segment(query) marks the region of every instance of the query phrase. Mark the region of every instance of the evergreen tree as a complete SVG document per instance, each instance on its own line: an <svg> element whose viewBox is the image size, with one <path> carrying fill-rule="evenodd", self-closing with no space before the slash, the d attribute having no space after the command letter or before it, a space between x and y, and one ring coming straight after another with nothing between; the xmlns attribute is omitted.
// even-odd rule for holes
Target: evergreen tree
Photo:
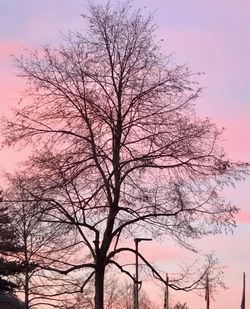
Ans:
<svg viewBox="0 0 250 309"><path fill-rule="evenodd" d="M13 259L13 254L21 253L23 250L22 246L19 245L18 240L17 234L15 232L15 228L12 224L11 218L8 213L8 209L5 207L0 207L0 291L6 291L11 292L18 287L14 280L14 276L19 273L23 271L23 264Z"/></svg>

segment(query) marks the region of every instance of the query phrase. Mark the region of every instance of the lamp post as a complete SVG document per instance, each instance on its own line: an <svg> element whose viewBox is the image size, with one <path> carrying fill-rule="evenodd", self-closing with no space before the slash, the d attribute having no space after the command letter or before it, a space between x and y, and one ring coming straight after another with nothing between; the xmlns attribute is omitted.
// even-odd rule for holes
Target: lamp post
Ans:
<svg viewBox="0 0 250 309"><path fill-rule="evenodd" d="M134 302L134 309L139 309L139 296L138 279L138 246L139 242L144 241L150 241L153 239L147 238L135 238L134 240L135 244L136 258L135 269L135 285Z"/></svg>

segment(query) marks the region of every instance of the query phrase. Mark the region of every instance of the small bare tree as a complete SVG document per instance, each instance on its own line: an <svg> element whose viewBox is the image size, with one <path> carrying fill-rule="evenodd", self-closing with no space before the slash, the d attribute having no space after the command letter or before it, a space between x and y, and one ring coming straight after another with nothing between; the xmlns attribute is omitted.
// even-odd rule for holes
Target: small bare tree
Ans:
<svg viewBox="0 0 250 309"><path fill-rule="evenodd" d="M182 304L179 302L177 302L173 308L174 309L188 309L187 305L185 304L187 303Z"/></svg>
<svg viewBox="0 0 250 309"><path fill-rule="evenodd" d="M2 203L11 218L11 226L16 238L16 241L21 249L6 253L10 259L19 263L21 267L21 271L14 276L18 285L18 292L24 295L25 308L32 308L42 304L54 307L59 307L61 303L58 297L67 294L75 293L80 290L79 282L74 278L66 278L54 273L49 270L51 266L55 267L57 266L55 261L60 260L60 256L74 255L75 251L70 250L72 245L76 250L76 245L71 239L69 248L69 242L62 235L67 233L69 229L65 229L66 226L57 225L41 221L41 214L39 206L36 202L27 200L27 196L24 191L20 190L19 186L13 182L5 193L5 197ZM57 244L63 240L63 244L59 245ZM3 246L2 251L6 250ZM11 204L8 202L12 200Z"/></svg>
<svg viewBox="0 0 250 309"><path fill-rule="evenodd" d="M134 309L134 288L133 284L125 282L126 283L121 283L111 271L111 277L106 276L105 283L105 297L104 308L109 309L123 308L126 309ZM77 309L84 309L82 308L90 309L94 308L93 296L94 292L93 285L83 293L77 293L73 295L73 299L67 300L62 308L64 309L68 308ZM150 300L146 293L141 289L139 304L140 309L158 309Z"/></svg>
<svg viewBox="0 0 250 309"><path fill-rule="evenodd" d="M187 248L192 248L192 243L188 240L234 228L234 215L238 210L219 195L224 186L242 178L248 165L230 161L218 143L221 133L208 119L200 119L195 115L194 102L202 91L192 82L193 74L184 66L171 64L170 57L162 55L160 48L155 41L155 27L152 23L152 16L144 18L140 10L134 12L127 1L123 4L98 6L90 4L88 16L84 16L88 26L86 33L71 35L67 38L67 44L54 49L46 46L16 61L20 71L19 76L27 80L28 101L24 99L16 110L16 118L5 122L3 132L6 144L12 145L21 142L35 148L20 175L16 176L19 185L40 210L41 220L70 227L72 234L76 233L83 249L80 263L74 264L66 263L62 270L57 263L57 270L64 274L79 269L90 269L90 275L86 277L85 284L94 276L95 280L95 308L102 309L104 301L104 276L107 265L112 264L125 273L134 281L132 274L116 260L124 252L136 253L134 249L123 246L121 240L127 236L171 237ZM140 253L141 258L161 281L165 281Z"/></svg>

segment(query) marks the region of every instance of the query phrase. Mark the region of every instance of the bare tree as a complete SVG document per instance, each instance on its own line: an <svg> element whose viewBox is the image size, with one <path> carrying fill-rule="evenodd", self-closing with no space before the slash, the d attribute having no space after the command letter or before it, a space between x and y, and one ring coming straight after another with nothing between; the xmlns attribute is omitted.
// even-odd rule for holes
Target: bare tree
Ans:
<svg viewBox="0 0 250 309"><path fill-rule="evenodd" d="M88 15L84 17L88 27L85 34L77 33L66 38L66 44L55 48L45 46L18 60L19 76L27 80L26 100L21 101L13 120L5 121L3 132L6 144L15 145L21 142L21 146L28 145L35 150L16 179L29 198L39 204L41 220L70 227L82 246L81 262L74 264L66 263L63 269L57 268L63 275L78 269L90 269L90 274L86 279L84 285L94 276L95 280L95 308L102 309L104 300L104 276L107 265L112 264L133 279L133 275L116 260L124 252L136 253L134 249L122 245L122 238L130 236L171 237L187 248L192 248L192 240L210 234L215 234L235 226L234 215L238 210L219 195L224 186L242 178L247 168L247 164L231 162L218 143L221 133L208 119L200 119L195 115L194 102L202 91L192 81L193 75L187 67L172 64L169 56L162 55L160 47L155 40L155 28L151 16L144 18L140 10L134 12L126 1L113 7L109 4L102 6L89 5ZM164 278L139 254L141 258L158 278L164 282ZM182 288L171 284L174 289Z"/></svg>
<svg viewBox="0 0 250 309"><path fill-rule="evenodd" d="M105 295L104 308L111 309L121 308L128 309L134 309L134 288L133 284L125 282L120 282L118 278L111 273L113 272L109 272L110 277L106 276L105 281ZM81 309L84 308L89 309L94 308L93 298L94 292L93 288L94 286L93 284L91 287L82 293L77 293L73 295L73 299L66 300L63 308ZM150 300L146 293L142 290L140 294L140 298L139 303L141 309L158 309Z"/></svg>
<svg viewBox="0 0 250 309"><path fill-rule="evenodd" d="M65 278L48 270L52 265L56 267L55 260L60 259L61 255L67 256L70 254L74 255L75 251L70 251L72 244L75 250L76 244L70 241L70 247L68 247L69 242L62 235L67 233L67 229L42 221L39 206L32 201L28 201L25 192L18 190L19 188L17 184L13 182L9 188L5 195L6 203L4 200L2 203L8 211L11 221L11 225L16 237L16 241L21 249L13 252L6 252L11 260L15 261L21 265L21 272L15 275L16 282L18 283L18 292L24 295L25 308L32 308L38 305L44 304L58 308L61 302L57 297L80 291L79 282L74 278ZM63 241L63 245L57 246L60 241ZM12 201L11 205L8 204L11 199Z"/></svg>
<svg viewBox="0 0 250 309"><path fill-rule="evenodd" d="M174 309L188 309L187 305L185 304L187 303L182 304L179 302L177 302L173 308Z"/></svg>
<svg viewBox="0 0 250 309"><path fill-rule="evenodd" d="M36 279L41 277L41 270L38 264L43 264L41 260L41 250L44 251L43 247L52 243L52 234L46 226L40 222L36 215L34 204L31 205L25 201L20 203L12 203L10 207L7 202L6 208L11 218L11 226L16 238L18 245L22 250L17 250L7 253L10 260L15 261L22 266L22 271L15 275L15 279L18 284L18 292L24 294L24 298L25 308L29 308L34 307L33 297L36 301L38 297L34 295L34 291L38 289L38 284ZM11 193L12 199L13 195L18 196L12 189ZM22 195L18 195L19 199ZM8 199L8 195L4 197ZM5 205L5 202L1 203Z"/></svg>

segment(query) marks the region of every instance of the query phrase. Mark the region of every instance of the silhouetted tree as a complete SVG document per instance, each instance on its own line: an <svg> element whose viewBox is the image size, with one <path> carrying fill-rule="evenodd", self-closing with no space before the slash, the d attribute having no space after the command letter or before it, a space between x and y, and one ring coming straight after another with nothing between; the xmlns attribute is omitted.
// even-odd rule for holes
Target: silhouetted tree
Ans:
<svg viewBox="0 0 250 309"><path fill-rule="evenodd" d="M22 265L22 272L16 275L16 282L18 282L19 292L24 294L24 301L26 308L31 308L42 299L44 299L44 296L39 299L37 291L42 288L41 284L42 272L38 264L44 264L44 260L46 256L45 252L45 248L48 244L48 239L50 239L50 246L51 244L53 235L47 226L41 223L36 215L34 205L29 205L29 203L24 202L19 204L15 203L9 205L9 213L12 219L12 226L15 230L16 239L18 243L22 248L22 252L12 252L10 257ZM43 251L43 257L40 256ZM13 196L16 193L12 192Z"/></svg>
<svg viewBox="0 0 250 309"><path fill-rule="evenodd" d="M61 278L50 271L45 269L54 264L54 260L61 257L59 256L69 253L63 248L68 246L65 242L60 248L60 252L56 251L59 249L58 243L61 239L61 234L66 232L66 230L51 224L42 222L40 219L41 214L38 208L36 211L36 204L32 201L25 200L25 192L20 191L16 183L12 183L5 193L5 199L1 205L6 205L5 210L8 208L8 218L11 218L11 231L13 231L15 237L15 241L22 250L13 250L9 252L4 251L13 264L13 261L21 266L21 272L15 274L15 281L18 286L18 290L19 294L24 293L24 298L25 308L32 308L39 304L46 305L57 306L58 302L53 299L53 296L64 295L66 290L69 295L72 287L76 290L74 281L69 278ZM12 199L12 203L7 202Z"/></svg>
<svg viewBox="0 0 250 309"><path fill-rule="evenodd" d="M23 252L23 247L19 244L17 236L15 230L11 224L11 219L8 213L7 208L0 206L0 291L13 292L19 287L15 279L15 275L19 274L19 273L23 272L23 264L16 260L9 258L14 254L18 253Z"/></svg>
<svg viewBox="0 0 250 309"><path fill-rule="evenodd" d="M79 269L91 271L86 277L85 284L94 276L95 280L95 308L102 309L104 300L104 276L107 265L112 264L134 280L132 274L116 260L124 252L136 253L134 249L123 246L121 240L127 236L171 237L187 248L192 248L191 240L232 228L235 224L233 217L238 210L219 195L224 186L239 180L246 171L247 165L230 161L218 143L221 133L210 120L197 117L194 110L194 101L199 97L201 90L192 81L193 75L186 66L172 64L169 56L164 56L155 40L155 27L152 23L152 16L144 18L141 11L132 11L128 1L113 7L109 4L102 6L89 4L89 14L84 17L88 24L87 32L68 36L66 45L53 48L46 46L17 61L21 77L27 80L28 101L24 99L16 110L15 118L6 122L3 131L6 143L12 145L21 142L35 148L25 167L16 178L30 200L36 201L42 214L41 220L70 227L71 231L67 235L75 243L75 234L82 248L82 259L76 263L60 257L65 267L57 261L56 269L63 274ZM164 279L140 253L141 258L163 283ZM182 288L173 284L169 286L176 289ZM189 285L186 289L191 289L194 285Z"/></svg>
<svg viewBox="0 0 250 309"><path fill-rule="evenodd" d="M110 273L113 275L105 279L105 301L104 308L109 309L123 308L124 309L134 309L134 289L133 284L123 283L119 282L112 272ZM93 285L83 293L78 293L72 296L73 299L66 300L63 309L69 308L76 309L82 309L84 308L89 309L93 309L95 306L93 301L94 297L94 285ZM140 297L139 301L140 309L155 309L157 308L150 300L146 293L141 289Z"/></svg>
<svg viewBox="0 0 250 309"><path fill-rule="evenodd" d="M177 302L173 308L174 309L188 309L187 305L185 304L187 303L182 304L179 302Z"/></svg>

